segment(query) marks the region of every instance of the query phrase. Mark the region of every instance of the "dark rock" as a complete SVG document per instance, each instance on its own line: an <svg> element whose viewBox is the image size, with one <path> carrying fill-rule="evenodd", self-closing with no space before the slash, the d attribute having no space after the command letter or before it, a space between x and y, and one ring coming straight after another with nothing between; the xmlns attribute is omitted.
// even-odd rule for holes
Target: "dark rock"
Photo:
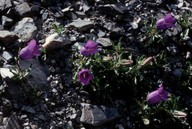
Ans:
<svg viewBox="0 0 192 129"><path fill-rule="evenodd" d="M178 69L173 70L173 74L177 77L181 77L182 75L182 69L176 68Z"/></svg>
<svg viewBox="0 0 192 129"><path fill-rule="evenodd" d="M93 125L94 126L98 126L103 124L107 122L109 122L119 117L119 113L118 113L117 109L113 108L109 108L109 107L93 105L84 103L81 103L82 108L82 112L81 116L80 121L84 123Z"/></svg>
<svg viewBox="0 0 192 129"><path fill-rule="evenodd" d="M40 65L40 64L36 59L32 59L28 61L21 60L20 63L20 65L21 69L25 70L30 67L31 63L32 64L32 68L28 75L26 77L28 81L28 83L32 85L33 86L34 86L39 89L45 88L45 86L47 83L47 75L45 73L44 67Z"/></svg>
<svg viewBox="0 0 192 129"><path fill-rule="evenodd" d="M27 106L24 105L22 108L22 110L27 112L30 113L35 114L36 112L33 107Z"/></svg>
<svg viewBox="0 0 192 129"><path fill-rule="evenodd" d="M192 39L188 39L186 43L191 49L192 47Z"/></svg>
<svg viewBox="0 0 192 129"><path fill-rule="evenodd" d="M21 123L16 114L11 115L8 119L8 121L6 125L5 124L5 129L23 129L24 128Z"/></svg>
<svg viewBox="0 0 192 129"><path fill-rule="evenodd" d="M119 4L113 4L99 5L98 7L100 12L105 14L114 15L123 15L125 11L125 6L123 4L117 3Z"/></svg>
<svg viewBox="0 0 192 129"><path fill-rule="evenodd" d="M3 125L3 114L4 116L3 112L0 112L0 125Z"/></svg>
<svg viewBox="0 0 192 129"><path fill-rule="evenodd" d="M8 31L4 30L0 31L0 40L6 45L10 45L10 44L15 42L18 38L18 36L13 32Z"/></svg>
<svg viewBox="0 0 192 129"><path fill-rule="evenodd" d="M5 94L6 94L8 98L16 100L22 100L24 97L24 90L21 88L25 85L23 85L17 80L13 80L13 78L9 79L11 78L5 78L6 82L8 86L8 87L5 88ZM15 92L16 91L18 92Z"/></svg>

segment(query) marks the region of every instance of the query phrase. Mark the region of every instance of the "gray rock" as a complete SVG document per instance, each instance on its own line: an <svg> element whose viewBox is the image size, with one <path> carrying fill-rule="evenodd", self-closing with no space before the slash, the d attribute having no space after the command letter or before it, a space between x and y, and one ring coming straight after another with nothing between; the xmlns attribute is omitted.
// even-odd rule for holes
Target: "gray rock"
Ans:
<svg viewBox="0 0 192 129"><path fill-rule="evenodd" d="M0 112L0 125L3 125L3 112Z"/></svg>
<svg viewBox="0 0 192 129"><path fill-rule="evenodd" d="M41 46L47 50L47 51L56 49L61 48L69 44L71 44L71 42L69 38L64 34L61 34L55 33L51 35L46 38L45 43Z"/></svg>
<svg viewBox="0 0 192 129"><path fill-rule="evenodd" d="M11 72L10 68L0 68L0 74L3 79L7 78L11 78L15 75Z"/></svg>
<svg viewBox="0 0 192 129"><path fill-rule="evenodd" d="M42 114L38 116L38 118L45 121L46 119L44 115Z"/></svg>
<svg viewBox="0 0 192 129"><path fill-rule="evenodd" d="M111 39L105 38L99 38L99 40L98 38L96 42L100 44L105 47L109 47L113 45L112 44L110 40Z"/></svg>
<svg viewBox="0 0 192 129"><path fill-rule="evenodd" d="M13 57L9 52L5 51L3 51L2 56L8 63L11 59L13 59Z"/></svg>
<svg viewBox="0 0 192 129"><path fill-rule="evenodd" d="M0 30L4 30L4 29L3 25L0 25Z"/></svg>
<svg viewBox="0 0 192 129"><path fill-rule="evenodd" d="M48 18L49 14L49 12L43 12L42 17L43 22L44 21Z"/></svg>
<svg viewBox="0 0 192 129"><path fill-rule="evenodd" d="M23 3L22 3L16 6L15 9L18 14L22 17L29 15L31 13L31 9L29 5L25 2Z"/></svg>
<svg viewBox="0 0 192 129"><path fill-rule="evenodd" d="M100 30L99 31L97 35L99 38L104 37L105 36L105 32L104 32Z"/></svg>
<svg viewBox="0 0 192 129"><path fill-rule="evenodd" d="M15 25L11 30L16 33L21 40L22 42L26 42L32 39L36 36L37 31L37 27L36 27L33 19L29 17L26 17L24 18Z"/></svg>
<svg viewBox="0 0 192 129"><path fill-rule="evenodd" d="M5 129L5 127L0 125L0 129Z"/></svg>
<svg viewBox="0 0 192 129"><path fill-rule="evenodd" d="M109 122L119 117L119 113L118 113L117 109L113 108L110 108L105 106L101 106L93 105L85 103L81 103L82 108L82 112L81 116L80 121L84 123L93 125L94 126L99 126L107 122Z"/></svg>
<svg viewBox="0 0 192 129"><path fill-rule="evenodd" d="M76 28L80 31L85 31L94 26L94 22L93 21L85 20L86 19L82 20L79 18L76 20L75 19L72 23L71 22L69 26L71 27L75 27Z"/></svg>
<svg viewBox="0 0 192 129"><path fill-rule="evenodd" d="M186 43L191 49L192 47L192 39L189 39Z"/></svg>
<svg viewBox="0 0 192 129"><path fill-rule="evenodd" d="M16 114L14 114L9 117L11 118L8 118L8 121L6 125L5 124L5 129L23 129L22 125L18 118Z"/></svg>
<svg viewBox="0 0 192 129"><path fill-rule="evenodd" d="M105 20L104 26L102 26L112 32L115 32L119 34L123 31L124 31L124 28L120 27L115 23L113 22L109 22L111 21L107 22Z"/></svg>
<svg viewBox="0 0 192 129"><path fill-rule="evenodd" d="M11 6L12 8L12 4L11 0L0 0L0 13L1 11L5 11L5 10L10 8Z"/></svg>
<svg viewBox="0 0 192 129"><path fill-rule="evenodd" d="M22 109L22 110L27 112L30 113L35 114L37 112L31 107L27 106L23 106Z"/></svg>
<svg viewBox="0 0 192 129"><path fill-rule="evenodd" d="M14 42L18 39L18 37L14 32L6 31L8 30L3 30L1 31L0 32L0 39L5 45L9 45Z"/></svg>
<svg viewBox="0 0 192 129"><path fill-rule="evenodd" d="M20 60L20 65L21 69L25 69L29 68L32 63L32 68L28 75L26 77L30 85L31 84L32 86L36 86L35 87L40 89L43 88L44 88L44 87L47 83L47 76L45 72L44 67L40 65L39 61L35 59L32 59L28 61L22 60Z"/></svg>
<svg viewBox="0 0 192 129"><path fill-rule="evenodd" d="M2 25L5 27L10 27L13 23L13 19L10 18L6 16L2 16Z"/></svg>
<svg viewBox="0 0 192 129"><path fill-rule="evenodd" d="M6 125L8 122L8 117L4 117L3 120L3 125Z"/></svg>
<svg viewBox="0 0 192 129"><path fill-rule="evenodd" d="M133 29L137 29L138 27L138 26L137 22L132 22L130 23Z"/></svg>
<svg viewBox="0 0 192 129"><path fill-rule="evenodd" d="M98 7L100 12L111 15L119 15L124 14L125 9L124 5L123 5L119 3L117 4L111 4L99 5Z"/></svg>
<svg viewBox="0 0 192 129"><path fill-rule="evenodd" d="M20 119L26 119L27 117L27 115L23 114L25 115L21 115Z"/></svg>

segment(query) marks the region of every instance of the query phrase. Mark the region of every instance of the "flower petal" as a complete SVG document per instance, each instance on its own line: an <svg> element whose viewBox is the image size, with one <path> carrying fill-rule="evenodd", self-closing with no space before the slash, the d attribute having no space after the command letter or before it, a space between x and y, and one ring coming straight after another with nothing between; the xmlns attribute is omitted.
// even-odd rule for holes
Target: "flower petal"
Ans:
<svg viewBox="0 0 192 129"><path fill-rule="evenodd" d="M28 60L32 58L33 56L31 52L30 51L27 46L22 49L21 50L19 54L19 56L22 58L20 59L27 60Z"/></svg>

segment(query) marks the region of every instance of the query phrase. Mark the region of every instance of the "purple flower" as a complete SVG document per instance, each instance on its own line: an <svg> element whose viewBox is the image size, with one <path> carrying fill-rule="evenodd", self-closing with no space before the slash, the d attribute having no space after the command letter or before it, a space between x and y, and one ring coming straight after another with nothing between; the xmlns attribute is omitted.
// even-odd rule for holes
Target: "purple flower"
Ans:
<svg viewBox="0 0 192 129"><path fill-rule="evenodd" d="M22 48L20 52L19 53L20 58L24 60L28 60L35 56L39 56L40 54L40 49L39 44L38 46L36 40L32 39L28 44L26 47Z"/></svg>
<svg viewBox="0 0 192 129"><path fill-rule="evenodd" d="M173 27L175 27L175 22L178 20L170 13L168 14L163 18L159 19L156 24L157 28L161 30L163 30Z"/></svg>
<svg viewBox="0 0 192 129"><path fill-rule="evenodd" d="M168 99L168 92L164 90L164 88L162 84L161 84L159 88L156 90L152 92L147 95L147 101L152 104L158 103L162 101L164 101Z"/></svg>
<svg viewBox="0 0 192 129"><path fill-rule="evenodd" d="M93 78L93 76L89 70L87 69L81 69L83 70L79 71L78 76L78 81L85 85L88 85Z"/></svg>
<svg viewBox="0 0 192 129"><path fill-rule="evenodd" d="M80 52L81 54L87 57L98 52L97 45L98 47L98 44L90 40L81 48Z"/></svg>

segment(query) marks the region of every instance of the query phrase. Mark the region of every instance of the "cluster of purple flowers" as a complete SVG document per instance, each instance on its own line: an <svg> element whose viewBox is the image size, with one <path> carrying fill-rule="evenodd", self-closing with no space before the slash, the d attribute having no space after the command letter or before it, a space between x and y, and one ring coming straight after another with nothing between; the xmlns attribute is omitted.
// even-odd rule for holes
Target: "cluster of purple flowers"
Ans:
<svg viewBox="0 0 192 129"><path fill-rule="evenodd" d="M88 41L87 42L81 49L80 52L83 56L88 57L98 52L98 44L90 40ZM78 74L78 81L82 83L84 85L88 85L93 78L93 76L91 72L90 73L89 69L83 69L79 71Z"/></svg>
<svg viewBox="0 0 192 129"><path fill-rule="evenodd" d="M21 50L19 54L20 58L24 60L28 60L36 56L39 56L40 54L40 46L38 45L36 40L32 39L28 44L27 46L22 49ZM161 86L156 90L148 94L146 99L147 101L148 102L152 104L159 103L159 102L164 101L168 99L168 92L164 90L164 89L163 85L159 85ZM170 13L163 18L159 19L156 23L156 27L160 30L165 30L172 27L175 27L176 18ZM90 40L81 48L80 52L83 56L88 57L98 52L98 44ZM93 78L93 74L91 73L89 69L85 68L78 71L78 81L84 85L88 85Z"/></svg>
<svg viewBox="0 0 192 129"><path fill-rule="evenodd" d="M164 88L162 84L161 84L157 90L153 91L152 92L148 94L146 99L148 103L153 104L159 103L163 101L166 101L169 97L168 93ZM170 28L175 27L175 24L177 20L171 13L170 13L166 15L162 18L158 20L157 19L156 25L157 29L162 30L166 30Z"/></svg>
<svg viewBox="0 0 192 129"><path fill-rule="evenodd" d="M162 101L164 101L168 99L168 92L164 90L164 89L163 85L159 85L161 86L156 90L152 92L147 95L147 101L152 104L158 103ZM81 48L80 52L83 56L88 57L98 52L98 48L97 50L98 44L90 40ZM78 81L80 82L84 85L88 85L93 78L93 76L89 69L85 68L87 69L83 69L78 72Z"/></svg>

